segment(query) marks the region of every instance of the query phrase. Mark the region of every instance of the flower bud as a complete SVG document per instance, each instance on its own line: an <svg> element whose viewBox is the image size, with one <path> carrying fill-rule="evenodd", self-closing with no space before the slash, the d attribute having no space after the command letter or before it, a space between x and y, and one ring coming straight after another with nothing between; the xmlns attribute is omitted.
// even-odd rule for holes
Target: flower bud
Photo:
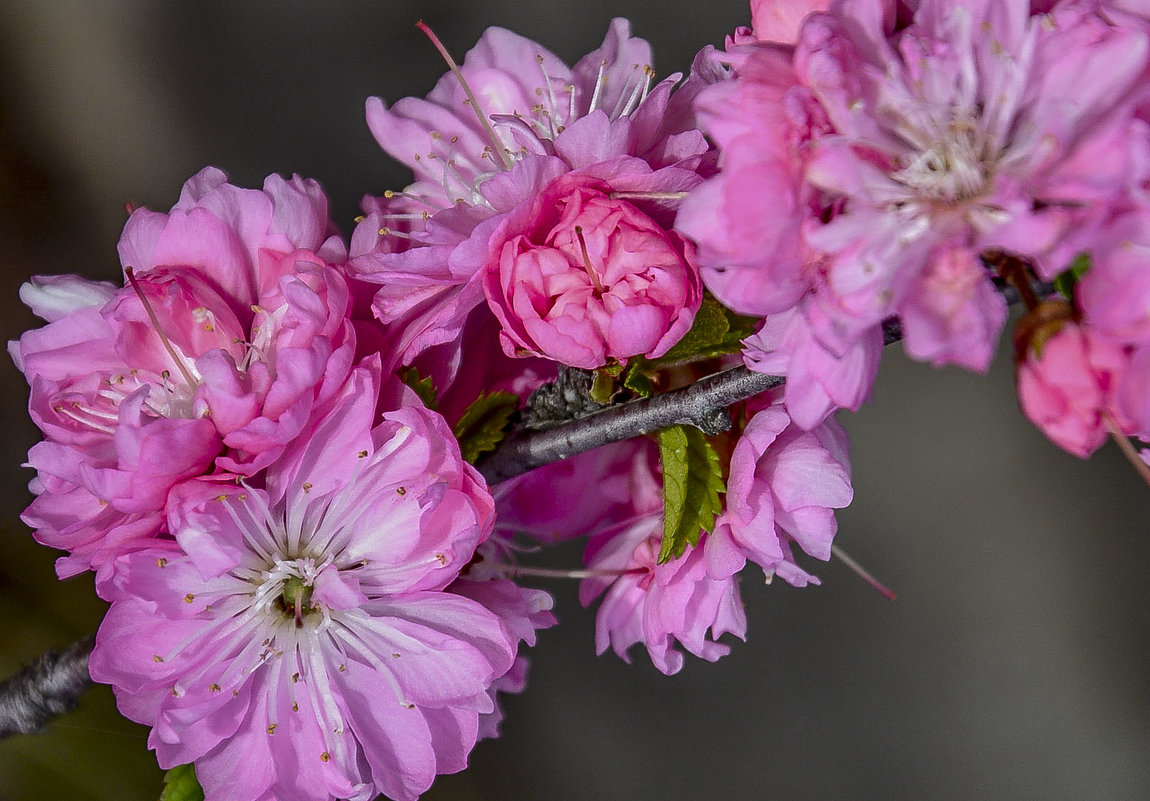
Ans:
<svg viewBox="0 0 1150 801"><path fill-rule="evenodd" d="M675 233L667 231L629 202L612 197L604 183L588 176L568 175L551 182L521 214L512 214L493 235L483 284L489 303L502 325L501 343L508 356L541 355L567 365L589 369L601 367L612 358L622 360L635 355L657 357L668 351L689 329L701 301L701 284L693 259L693 247Z"/></svg>

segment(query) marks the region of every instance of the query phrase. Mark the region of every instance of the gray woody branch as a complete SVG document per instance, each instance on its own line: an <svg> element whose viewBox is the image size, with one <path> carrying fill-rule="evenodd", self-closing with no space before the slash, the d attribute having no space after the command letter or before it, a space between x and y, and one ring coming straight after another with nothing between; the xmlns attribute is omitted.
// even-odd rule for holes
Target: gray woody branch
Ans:
<svg viewBox="0 0 1150 801"><path fill-rule="evenodd" d="M88 671L88 657L95 639L90 636L59 651L48 651L22 670L0 683L0 738L19 733L29 733L39 730L51 719L73 709L82 694L92 684Z"/></svg>

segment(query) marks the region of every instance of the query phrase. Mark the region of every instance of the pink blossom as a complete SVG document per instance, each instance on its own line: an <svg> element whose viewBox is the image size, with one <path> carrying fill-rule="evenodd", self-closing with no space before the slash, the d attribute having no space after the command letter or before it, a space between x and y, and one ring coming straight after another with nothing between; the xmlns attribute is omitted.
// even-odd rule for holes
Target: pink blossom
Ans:
<svg viewBox="0 0 1150 801"><path fill-rule="evenodd" d="M1040 354L1029 351L1017 367L1017 379L1020 404L1025 415L1056 444L1081 458L1087 457L1104 442L1108 434L1108 417L1121 431L1129 427L1125 417L1116 407L1115 394L1130 359L1124 349L1098 336L1089 328L1066 322L1061 329L1042 344Z"/></svg>
<svg viewBox="0 0 1150 801"><path fill-rule="evenodd" d="M875 0L837 0L804 20L793 48L738 39L726 56L734 77L700 93L698 103L705 128L721 147L720 172L685 202L678 226L697 241L705 284L725 303L759 315L783 311L807 293L827 320L812 322L823 345L840 357L884 319L903 316L909 352L919 358L983 369L990 357L1003 311L978 257L993 248L1028 258L1047 279L1063 270L1074 248L1094 250L1101 240L1082 237L1105 208L1121 207L1142 192L1148 165L1146 124L1135 117L1139 96L1134 90L1148 63L1145 27L1123 22L1096 3L1063 0L1036 14L1027 0L993 4L931 0L904 5L914 15L892 28L891 6ZM770 208L779 214L767 226L758 222ZM795 418L809 418L787 397ZM751 174L765 189L756 197Z"/></svg>
<svg viewBox="0 0 1150 801"><path fill-rule="evenodd" d="M444 75L426 99L404 98L389 108L378 97L367 100L367 123L382 148L414 171L416 182L403 193L438 210L463 202L467 205L485 205L485 195L480 190L486 179L531 154L548 155L564 149L559 140L573 125L591 116L625 125L610 130L628 140L623 151L641 157L654 153L677 152L697 156L706 149L697 131L668 147L667 137L684 131L660 131L660 125L676 76L651 90L651 50L647 42L631 35L628 20L614 19L602 44L570 68L544 47L503 28L489 28L461 63L460 74L479 103L472 105L460 77L450 72ZM673 155L658 166L681 161L681 156ZM570 141L584 143L588 140L577 135ZM613 146L604 140L598 146Z"/></svg>
<svg viewBox="0 0 1150 801"><path fill-rule="evenodd" d="M616 579L600 578L583 580L580 587L580 601L586 606L605 591L596 615L596 651L602 655L610 645L618 656L628 662L628 648L642 642L656 668L670 676L682 669L683 657L676 644L699 657L713 662L730 652L728 646L716 641L727 632L745 640L746 619L734 577L711 578L703 555L708 540L704 534L697 549L689 546L681 557L660 565L656 563L662 535L662 515L655 512L620 530L601 533L590 541L585 559L590 570L621 571Z"/></svg>
<svg viewBox="0 0 1150 801"><path fill-rule="evenodd" d="M119 289L73 277L33 280L21 294L50 324L25 334L8 348L31 385L30 412L47 439L29 457L39 476L32 488L39 494L24 517L42 542L73 553L58 565L62 576L109 564L111 556L142 544L156 532L167 493L178 481L219 469L251 474L273 460L341 386L352 364L356 344L349 317L348 285L337 267L324 259L343 259L342 244L327 237L326 203L314 182L268 178L265 191L242 190L224 183L223 174L209 168L191 179L170 215L136 209L119 244L131 282Z"/></svg>
<svg viewBox="0 0 1150 801"><path fill-rule="evenodd" d="M669 227L676 196L699 182L699 171L709 169L707 142L695 127L689 103L695 89L672 95L678 74L652 86L649 45L630 35L628 22L615 19L602 46L569 69L541 46L502 29L490 28L460 65L460 76L448 72L427 99L406 98L388 109L378 98L368 101L368 123L383 148L413 168L417 180L403 192L365 201L366 215L352 238L352 266L363 279L381 284L374 306L377 317L401 331L395 349L406 364L427 348L448 344L457 347L469 314L484 301L483 272L489 261L489 239L498 227L508 238L527 231L511 231L503 224L509 214L528 209L556 178L574 171L601 181L606 192L626 192L630 205L664 229ZM617 325L647 333L650 324L621 319ZM464 81L477 99L474 105L467 101ZM683 250L675 237L664 233L662 239Z"/></svg>
<svg viewBox="0 0 1150 801"><path fill-rule="evenodd" d="M628 202L611 198L609 186L589 177L570 175L554 181L534 199L530 207L509 215L489 240L493 259L485 274L484 287L490 306L503 326L501 339L507 355L539 354L571 366L589 369L637 355L656 357L670 349L690 327L702 296L698 274L689 262L691 247L673 232L667 232Z"/></svg>
<svg viewBox="0 0 1150 801"><path fill-rule="evenodd" d="M795 309L768 316L760 329L744 341L744 360L749 369L765 374L787 376L784 392L787 411L793 421L805 430L812 430L838 408L857 410L869 397L881 357L883 341L881 328L877 325L856 337L844 337L836 331L827 314L814 300L808 299Z"/></svg>
<svg viewBox="0 0 1150 801"><path fill-rule="evenodd" d="M956 364L971 370L986 372L993 357L1007 314L1006 302L991 281L986 269L966 248L943 247L931 257L924 272L915 277L899 310L905 350L912 358L937 365Z"/></svg>
<svg viewBox="0 0 1150 801"><path fill-rule="evenodd" d="M125 716L153 727L149 740L162 768L194 761L208 801L372 799L379 793L409 801L427 789L436 774L461 770L478 735L479 717L493 711L489 688L513 666L520 624L463 595L445 591L491 531L493 504L478 475L462 459L443 418L415 406L388 412L375 427L376 378L358 368L328 415L266 472L266 487L200 479L180 484L169 499L166 518L176 541L123 556L108 611L91 658L92 677L112 685Z"/></svg>
<svg viewBox="0 0 1150 801"><path fill-rule="evenodd" d="M755 410L732 453L725 508L704 548L709 571L715 578L734 575L748 558L763 568L769 578L776 574L797 587L819 581L796 565L790 546L796 543L806 554L825 561L831 557L831 544L837 529L834 509L847 507L853 498L846 434L832 418L808 432L794 425L780 403Z"/></svg>
<svg viewBox="0 0 1150 801"><path fill-rule="evenodd" d="M926 0L918 5L913 24L888 43L872 3L846 1L835 5L831 14L809 18L795 53L796 74L818 97L837 133L821 138L806 178L825 192L846 202L843 211L809 239L815 247L836 256L828 272L829 285L857 313L876 321L895 311L908 277L922 271L934 250L925 245L932 239L963 237L976 252L995 245L1039 260L1073 220L1066 206L1118 196L1132 183L1132 142L1127 142L1103 160L1080 158L1102 141L1110 148L1129 120L1129 107L1123 115L1123 96L1145 63L1146 37L1139 32L1112 27L1100 15L1083 11L1032 17L1026 0L1011 0L1000 13L980 4Z"/></svg>
<svg viewBox="0 0 1150 801"><path fill-rule="evenodd" d="M796 68L819 97L839 135L824 137L807 173L809 180L833 197L846 199L844 211L808 238L815 247L836 255L828 270L828 285L851 314L875 321L902 309L922 273L961 239L973 255L988 247L1001 247L1030 257L1040 264L1075 219L1074 206L1122 196L1134 172L1133 137L1124 136L1130 114L1122 109L1123 95L1145 61L1145 36L1113 27L1094 14L1031 18L1027 3L1014 2L1002 16L971 5L925 2L918 5L914 23L887 46L876 30L863 39L857 26L843 22L849 3L836 6L836 15L811 19L796 54ZM973 328L972 350L984 350L985 335ZM986 305L975 315L998 316L999 310ZM878 25L872 13L862 17L864 28ZM946 237L953 243L942 251L933 244Z"/></svg>
<svg viewBox="0 0 1150 801"><path fill-rule="evenodd" d="M186 182L176 205L166 214L139 207L130 217L118 247L122 263L142 275L157 267L195 268L196 273L213 284L242 320L251 305L260 303L266 292L275 292L280 278L291 270L292 262L284 262L282 256L302 251L312 254L309 259L318 263L343 264L347 251L328 218L328 202L318 182L295 175L288 181L277 175L267 177L262 190L240 188L228 183L226 175L218 168L206 167Z"/></svg>
<svg viewBox="0 0 1150 801"><path fill-rule="evenodd" d="M795 79L788 50L772 46L748 46L735 49L728 57L734 61L736 79L718 82L700 92L695 102L702 126L720 147L720 172L690 193L680 208L675 226L697 243L703 282L726 306L742 314L763 315L789 309L809 289L820 257L804 240L803 233L823 211L819 194L803 182L803 169L810 156L808 142L829 130L829 121L812 93Z"/></svg>

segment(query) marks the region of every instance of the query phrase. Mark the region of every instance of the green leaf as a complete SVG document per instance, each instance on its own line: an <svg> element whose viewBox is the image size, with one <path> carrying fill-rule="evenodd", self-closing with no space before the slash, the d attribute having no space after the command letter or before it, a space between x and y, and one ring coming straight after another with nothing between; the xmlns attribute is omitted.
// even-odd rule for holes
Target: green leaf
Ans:
<svg viewBox="0 0 1150 801"><path fill-rule="evenodd" d="M660 564L681 556L687 545L697 546L702 531L712 532L716 516L722 509L721 495L725 489L718 455L700 430L691 426L677 425L658 432L664 487L664 533L658 559Z"/></svg>
<svg viewBox="0 0 1150 801"><path fill-rule="evenodd" d="M741 340L745 339L757 331L762 318L750 316L739 315L724 308L727 317L729 329L720 345L734 343L734 348L729 352L734 352L741 348Z"/></svg>
<svg viewBox="0 0 1150 801"><path fill-rule="evenodd" d="M453 433L459 442L463 460L473 464L481 454L495 449L505 436L512 416L518 408L519 398L512 393L500 391L481 395L469 405L453 428Z"/></svg>
<svg viewBox="0 0 1150 801"><path fill-rule="evenodd" d="M667 364L673 364L691 360L720 342L730 329L724 309L709 293L704 298L691 327L682 338L665 354L654 361Z"/></svg>
<svg viewBox="0 0 1150 801"><path fill-rule="evenodd" d="M654 392L654 385L649 375L642 369L643 365L643 360L635 358L629 366L628 370L624 377L623 385L641 397L650 397Z"/></svg>
<svg viewBox="0 0 1150 801"><path fill-rule="evenodd" d="M621 365L614 363L595 370L592 386L588 396L597 403L604 405L610 404L615 394L616 388L616 380L622 369Z"/></svg>
<svg viewBox="0 0 1150 801"><path fill-rule="evenodd" d="M1076 255L1067 269L1054 278L1053 285L1057 291L1073 303L1077 283L1092 265L1092 256L1085 251Z"/></svg>
<svg viewBox="0 0 1150 801"><path fill-rule="evenodd" d="M741 340L753 333L759 319L735 314L723 306L709 292L704 297L691 328L678 343L662 356L648 361L648 365L655 369L703 359L716 357L737 352L741 349Z"/></svg>
<svg viewBox="0 0 1150 801"><path fill-rule="evenodd" d="M185 764L166 771L164 778L164 787L160 796L160 801L204 801L204 793L198 781L192 764Z"/></svg>
<svg viewBox="0 0 1150 801"><path fill-rule="evenodd" d="M431 410L437 410L437 390L431 377L421 377L417 369L411 366L400 368L398 375L402 381L415 391L426 407Z"/></svg>

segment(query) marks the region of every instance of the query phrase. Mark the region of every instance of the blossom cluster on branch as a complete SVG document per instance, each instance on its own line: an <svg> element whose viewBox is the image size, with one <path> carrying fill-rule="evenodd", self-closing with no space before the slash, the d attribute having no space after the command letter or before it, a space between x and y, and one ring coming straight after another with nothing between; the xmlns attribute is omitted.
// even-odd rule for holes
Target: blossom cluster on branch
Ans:
<svg viewBox="0 0 1150 801"><path fill-rule="evenodd" d="M687 74L656 80L650 46L616 18L601 46L570 67L540 44L492 27L458 64L422 22L450 68L426 98L366 101L367 123L382 149L414 172L408 188L368 196L350 239L340 238L317 182L271 175L260 189L237 188L211 166L191 178L169 212L133 209L118 247L125 278L120 286L69 276L34 277L20 297L46 324L9 345L31 388L29 411L45 438L28 453L35 499L23 515L39 542L65 552L56 565L61 578L93 570L97 591L110 605L90 659L91 678L113 685L123 715L152 727L149 744L165 769L192 763L208 800L417 798L439 774L462 770L477 739L498 734L498 693L522 691L537 630L554 624L551 597L523 580L563 574L581 580L580 601L597 605L595 648L627 658L637 644L666 675L681 669L685 652L714 662L747 633L738 580L747 566L798 587L819 583L810 563L835 554L836 512L853 500L847 437L833 416L868 399L892 327L912 359L985 371L1007 321L1007 288L1027 306L1014 335L1022 410L1060 447L1085 457L1110 436L1150 441L1149 11L1133 0L799 0L751 0L751 24L699 53ZM611 441L490 485L481 470L501 444L673 393L738 364L776 379L638 439ZM523 555L575 537L587 540L583 566L568 571L525 564Z"/></svg>

